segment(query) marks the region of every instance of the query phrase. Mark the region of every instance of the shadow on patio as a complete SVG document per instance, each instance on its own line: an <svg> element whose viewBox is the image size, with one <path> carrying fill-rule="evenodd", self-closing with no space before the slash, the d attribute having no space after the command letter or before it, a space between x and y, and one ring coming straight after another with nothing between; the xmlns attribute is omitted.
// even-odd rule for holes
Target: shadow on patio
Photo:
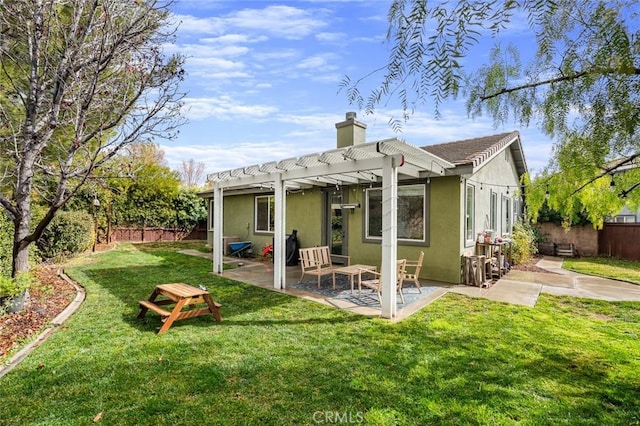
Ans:
<svg viewBox="0 0 640 426"><path fill-rule="evenodd" d="M237 268L223 271L223 276L232 279L275 291L310 300L330 306L367 316L378 317L381 313L381 308L376 293L369 289L365 289L359 294L357 287L351 292L348 277L340 275L336 275L336 289L332 285L332 279L330 275L322 277L321 288L317 287L317 280L315 276L307 276L300 282L301 271L300 266L292 266L286 267L286 289L278 290L273 288L273 264L269 262L259 262L245 259L229 258L224 258L224 264L236 264ZM406 283L403 292L405 303L401 304L398 296L397 315L393 320L397 321L407 317L445 294L451 286L441 283L430 283L425 285L426 280L422 280L421 292L411 283Z"/></svg>

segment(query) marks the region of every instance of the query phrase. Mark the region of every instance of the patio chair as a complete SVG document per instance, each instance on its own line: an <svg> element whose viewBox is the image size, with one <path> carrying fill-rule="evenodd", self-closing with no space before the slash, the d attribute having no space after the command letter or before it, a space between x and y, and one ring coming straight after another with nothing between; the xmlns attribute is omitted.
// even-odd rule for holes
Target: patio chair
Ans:
<svg viewBox="0 0 640 426"><path fill-rule="evenodd" d="M406 268L410 267L415 268L413 273L408 273L405 269L405 272L402 277L400 284L401 289L405 280L412 281L421 294L421 286L419 282L419 275L421 270L424 257L424 253L422 250L417 261L406 261Z"/></svg>
<svg viewBox="0 0 640 426"><path fill-rule="evenodd" d="M359 292L363 286L371 289L377 293L378 299L381 305L381 295L382 291L380 278L381 276L381 272L361 268L358 277ZM401 259L397 261L397 273L396 288L400 295L401 300L403 304L405 303L401 286L403 277L405 273L406 259ZM375 277L371 279L363 279L362 274L369 274Z"/></svg>

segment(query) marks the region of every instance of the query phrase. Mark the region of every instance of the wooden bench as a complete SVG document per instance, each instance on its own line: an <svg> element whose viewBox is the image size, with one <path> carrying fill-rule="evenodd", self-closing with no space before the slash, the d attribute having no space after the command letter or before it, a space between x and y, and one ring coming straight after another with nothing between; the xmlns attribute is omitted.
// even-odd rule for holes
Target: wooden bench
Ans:
<svg viewBox="0 0 640 426"><path fill-rule="evenodd" d="M318 288L320 288L321 278L325 275L332 275L335 269L350 265L350 257L347 256L331 254L328 246L318 246L320 247L303 248L299 250L302 273L300 280L302 281L305 275L313 275L317 276ZM333 264L333 258L344 260L345 264L335 265Z"/></svg>
<svg viewBox="0 0 640 426"><path fill-rule="evenodd" d="M568 243L570 244L556 244L556 255L562 257L574 257L575 255L575 247L573 243Z"/></svg>

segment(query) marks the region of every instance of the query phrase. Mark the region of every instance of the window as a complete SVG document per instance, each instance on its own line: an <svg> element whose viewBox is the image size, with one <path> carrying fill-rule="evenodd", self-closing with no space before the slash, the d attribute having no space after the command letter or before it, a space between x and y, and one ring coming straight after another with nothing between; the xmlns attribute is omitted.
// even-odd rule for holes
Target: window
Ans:
<svg viewBox="0 0 640 426"><path fill-rule="evenodd" d="M474 241L475 221L475 210L474 206L475 192L475 187L470 184L466 184L465 209L465 235L466 241Z"/></svg>
<svg viewBox="0 0 640 426"><path fill-rule="evenodd" d="M214 229L214 201L212 198L209 203L209 231L213 231Z"/></svg>
<svg viewBox="0 0 640 426"><path fill-rule="evenodd" d="M619 215L614 218L614 222L619 223L633 223L636 221L636 217L632 215Z"/></svg>
<svg viewBox="0 0 640 426"><path fill-rule="evenodd" d="M255 232L274 232L275 200L274 195L268 195L264 196L255 196Z"/></svg>
<svg viewBox="0 0 640 426"><path fill-rule="evenodd" d="M426 242L425 184L398 186L397 215L397 236L399 240ZM366 196L366 201L365 238L380 239L382 235L382 190L378 188L367 189Z"/></svg>
<svg viewBox="0 0 640 426"><path fill-rule="evenodd" d="M491 190L490 197L490 229L494 231L495 232L497 232L497 198L497 193L492 191Z"/></svg>
<svg viewBox="0 0 640 426"><path fill-rule="evenodd" d="M502 199L502 226L501 228L502 234L511 234L512 220L511 199L507 197L503 196Z"/></svg>

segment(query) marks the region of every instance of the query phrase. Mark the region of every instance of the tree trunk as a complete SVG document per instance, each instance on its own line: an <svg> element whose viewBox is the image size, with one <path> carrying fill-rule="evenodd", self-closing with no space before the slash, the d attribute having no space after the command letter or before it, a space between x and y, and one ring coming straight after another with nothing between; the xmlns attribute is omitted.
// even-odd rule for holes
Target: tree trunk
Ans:
<svg viewBox="0 0 640 426"><path fill-rule="evenodd" d="M30 220L28 215L22 215L22 217L14 220L15 231L14 232L13 252L12 273L12 277L15 277L17 273L29 271L30 267L29 262L29 244L25 239L29 234L29 224Z"/></svg>

